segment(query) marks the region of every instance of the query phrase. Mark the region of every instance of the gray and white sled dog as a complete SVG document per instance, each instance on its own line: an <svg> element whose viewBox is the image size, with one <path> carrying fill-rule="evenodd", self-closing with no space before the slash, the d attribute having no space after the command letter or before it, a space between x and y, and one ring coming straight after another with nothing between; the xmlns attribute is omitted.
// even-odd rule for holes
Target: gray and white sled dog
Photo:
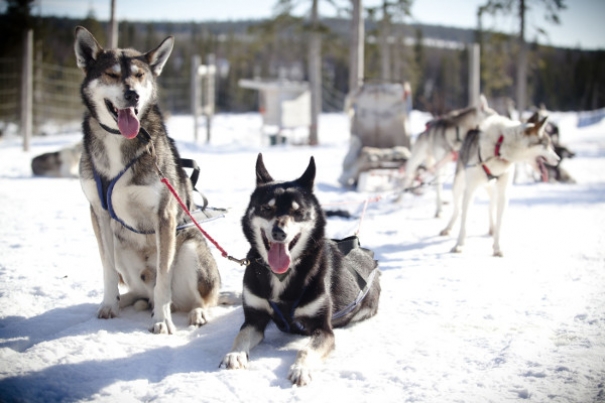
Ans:
<svg viewBox="0 0 605 403"><path fill-rule="evenodd" d="M32 159L31 166L33 174L37 176L63 178L74 178L78 176L79 163L81 158L82 148L82 142L81 142L64 147L57 151L45 153L37 156Z"/></svg>
<svg viewBox="0 0 605 403"><path fill-rule="evenodd" d="M156 81L173 48L173 37L168 37L156 48L144 54L132 49L103 49L88 30L78 26L75 31L75 51L78 67L84 71L85 77L81 86L81 95L86 108L83 125L83 150L80 166L80 180L84 193L89 201L93 228L97 239L104 272L104 298L98 314L99 318L111 318L118 315L119 309L134 304L139 307L146 307L139 301L148 301L152 306L153 325L150 330L155 333L173 333L175 329L171 315L172 310L188 312L190 325L201 326L207 322L207 308L216 304L219 295L220 279L216 263L201 233L195 227L176 230L185 221L185 215L172 195L160 180L160 172L170 181L190 209L194 208L192 185L180 163L180 157L173 140L169 138L156 100ZM129 292L120 295L118 288L119 283L125 284Z"/></svg>
<svg viewBox="0 0 605 403"><path fill-rule="evenodd" d="M404 190L411 187L416 177L418 168L422 165L428 170L433 170L436 195L436 210L435 217L440 217L442 210L442 185L443 180L442 169L449 161L454 161L468 131L476 128L489 116L496 114L489 106L486 98L481 94L479 105L467 107L467 108L453 111L428 123L425 131L419 135L413 145L410 158L406 161L405 176L403 183Z"/></svg>
<svg viewBox="0 0 605 403"><path fill-rule="evenodd" d="M453 214L447 226L440 235L448 235L455 223L462 207L460 231L457 242L451 252L461 252L465 243L467 214L476 189L481 186L486 186L490 198L489 209L489 232L493 237L493 256L503 256L500 241L500 237L505 209L508 203L508 189L511 184L515 163L526 162L530 163L539 171L543 170L543 163L556 164L559 159L554 150L549 136L545 131L546 117L534 123L521 123L499 115L492 115L483 122L479 130L474 130L468 133L461 148L456 170L453 187Z"/></svg>
<svg viewBox="0 0 605 403"><path fill-rule="evenodd" d="M256 163L256 188L252 194L242 222L243 231L251 247L247 255L250 265L245 269L242 297L245 320L233 344L232 349L221 362L221 368L234 369L247 368L249 360L249 352L263 340L266 326L272 320L281 331L311 336L309 344L299 352L288 376L294 385L305 385L311 381L313 371L334 348L335 343L333 329L374 316L377 312L380 294L379 269L371 251L361 248L356 236L337 241L325 238L326 219L313 191L316 170L313 157L301 177L293 181L275 181L265 168L261 154Z"/></svg>

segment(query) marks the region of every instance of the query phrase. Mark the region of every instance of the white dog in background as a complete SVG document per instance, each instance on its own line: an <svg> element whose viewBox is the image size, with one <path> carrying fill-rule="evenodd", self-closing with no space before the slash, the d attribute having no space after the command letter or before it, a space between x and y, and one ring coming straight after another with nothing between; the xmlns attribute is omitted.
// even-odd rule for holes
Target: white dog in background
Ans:
<svg viewBox="0 0 605 403"><path fill-rule="evenodd" d="M485 186L490 197L489 210L489 233L494 236L493 251L494 256L503 256L500 244L500 235L504 211L508 203L508 189L511 182L515 162L529 162L537 169L543 169L544 161L554 166L559 159L555 152L549 136L545 131L546 117L534 123L521 123L499 115L492 115L481 124L480 129L469 132L465 138L459 155L453 187L454 201L452 217L441 235L448 235L456 221L460 211L460 202L462 198L462 213L460 231L457 242L451 252L461 252L465 242L467 213L476 189L481 186Z"/></svg>

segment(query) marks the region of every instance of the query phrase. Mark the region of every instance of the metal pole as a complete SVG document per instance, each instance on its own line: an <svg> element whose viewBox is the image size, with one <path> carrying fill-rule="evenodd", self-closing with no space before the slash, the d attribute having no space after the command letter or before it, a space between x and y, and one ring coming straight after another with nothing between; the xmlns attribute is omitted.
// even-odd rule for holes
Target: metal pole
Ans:
<svg viewBox="0 0 605 403"><path fill-rule="evenodd" d="M30 29L25 32L24 37L23 59L22 76L21 107L21 130L23 138L23 150L27 152L30 148L30 141L32 133L33 111L33 30Z"/></svg>
<svg viewBox="0 0 605 403"><path fill-rule="evenodd" d="M199 67L201 63L201 57L198 55L193 55L191 65L191 111L193 116L194 130L194 141L197 142L198 140L198 124L200 105L200 84Z"/></svg>

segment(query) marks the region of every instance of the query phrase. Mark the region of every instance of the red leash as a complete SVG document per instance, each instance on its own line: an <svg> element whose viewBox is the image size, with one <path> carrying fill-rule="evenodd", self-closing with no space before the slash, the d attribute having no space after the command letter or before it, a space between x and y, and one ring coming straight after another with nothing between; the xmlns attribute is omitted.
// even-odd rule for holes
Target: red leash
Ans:
<svg viewBox="0 0 605 403"><path fill-rule="evenodd" d="M246 259L237 259L229 255L228 254L225 249L220 246L216 240L215 240L204 230L191 213L174 188L171 184L168 179L162 176L161 178L161 182L164 183L176 199L182 208L199 230L222 254L222 257L227 258L227 259L238 263L241 265L248 265L251 263Z"/></svg>
<svg viewBox="0 0 605 403"><path fill-rule="evenodd" d="M155 156L155 150L152 143L149 144L151 148L149 151L154 160L155 166L161 181L168 189L176 199L182 208L202 234L221 252L222 257L227 258L227 259L238 263L243 266L248 266L250 263L248 259L238 259L228 255L225 249L220 246L217 241L212 238L200 225L180 197L168 179L164 176L157 163L157 159Z"/></svg>

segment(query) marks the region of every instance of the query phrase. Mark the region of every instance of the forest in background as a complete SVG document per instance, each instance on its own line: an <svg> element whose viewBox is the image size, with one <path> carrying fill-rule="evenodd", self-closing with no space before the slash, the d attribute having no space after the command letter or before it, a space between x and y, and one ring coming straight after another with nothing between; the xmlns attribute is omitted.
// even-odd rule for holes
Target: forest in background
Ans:
<svg viewBox="0 0 605 403"><path fill-rule="evenodd" d="M119 46L147 50L155 48L165 36L172 35L176 38L174 51L160 78L160 85L169 91L162 95L162 107L173 113L189 113L189 81L192 55L198 54L204 62L209 53L215 54L218 68L216 107L221 112L241 112L258 110L257 92L238 87L238 81L243 78L284 78L294 80L307 80L307 22L302 18L280 14L276 19L221 22L171 23L119 22ZM393 81L409 81L412 87L414 108L438 114L466 106L468 99L468 62L467 45L481 40L481 91L502 113L507 99L514 99L516 58L518 45L515 37L497 32L482 32L480 38L475 30L416 24L394 24L391 34L392 70ZM552 47L528 41L528 105L544 104L548 109L561 111L598 109L605 106L605 50L592 51ZM21 49L19 33L27 23L34 28L34 57L36 61L67 67L75 67L73 44L75 26L82 25L91 31L102 45L106 43L107 24L90 15L84 20L49 17L30 17L26 23L11 21L9 15L0 15L0 31L6 40L0 46L0 59L13 59L20 63ZM350 20L342 18L322 19L322 111L342 111L344 96L348 93ZM377 80L380 76L380 61L377 37L377 23L368 19L365 24L365 80Z"/></svg>

